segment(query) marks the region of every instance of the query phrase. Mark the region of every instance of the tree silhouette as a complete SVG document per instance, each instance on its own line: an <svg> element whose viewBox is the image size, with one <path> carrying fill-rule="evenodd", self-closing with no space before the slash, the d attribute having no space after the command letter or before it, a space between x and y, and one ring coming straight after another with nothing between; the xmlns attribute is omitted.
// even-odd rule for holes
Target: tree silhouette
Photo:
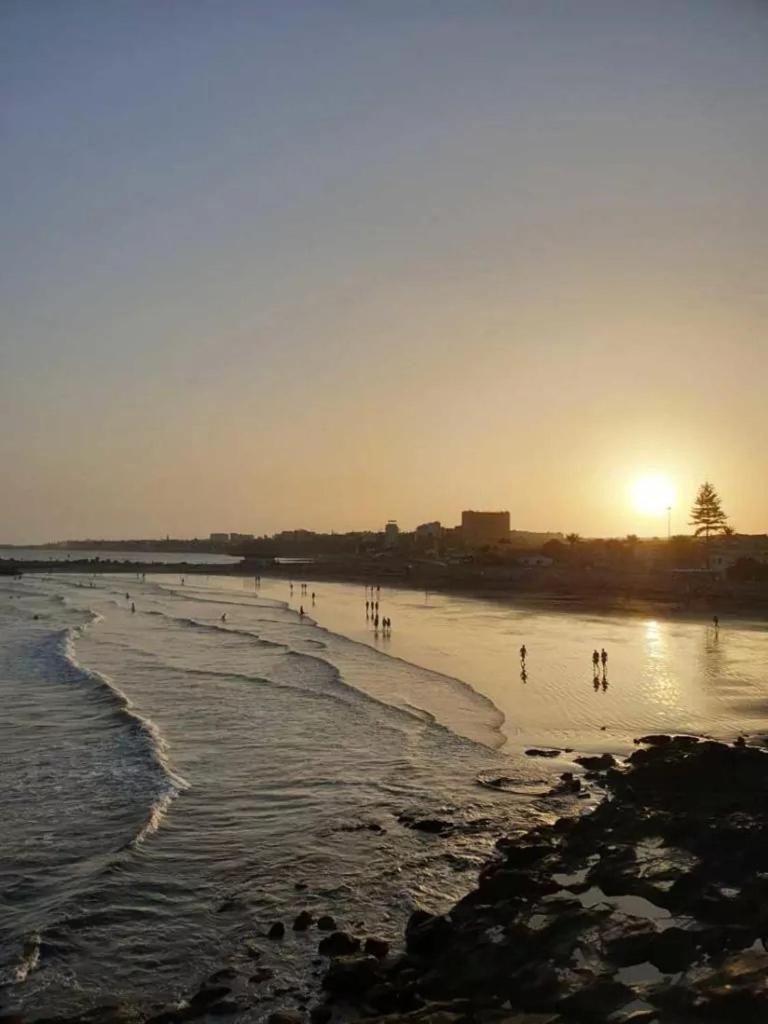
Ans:
<svg viewBox="0 0 768 1024"><path fill-rule="evenodd" d="M726 515L722 508L719 496L714 488L709 482L705 482L699 489L696 499L692 508L690 524L696 527L694 534L697 538L703 534L708 541L711 534L724 533L729 529Z"/></svg>
<svg viewBox="0 0 768 1024"><path fill-rule="evenodd" d="M578 533L568 533L565 538L569 545L574 546L580 542L581 538Z"/></svg>

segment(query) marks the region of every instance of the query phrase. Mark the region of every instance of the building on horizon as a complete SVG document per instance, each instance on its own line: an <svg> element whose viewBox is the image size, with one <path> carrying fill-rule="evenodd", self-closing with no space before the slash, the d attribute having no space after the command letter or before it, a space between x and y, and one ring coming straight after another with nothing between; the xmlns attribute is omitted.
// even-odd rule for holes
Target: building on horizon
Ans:
<svg viewBox="0 0 768 1024"><path fill-rule="evenodd" d="M416 539L422 541L433 541L441 539L444 531L440 521L435 521L424 523L417 526L414 531Z"/></svg>
<svg viewBox="0 0 768 1024"><path fill-rule="evenodd" d="M400 532L398 524L395 520L388 520L384 528L384 543L385 547L391 548L396 546Z"/></svg>
<svg viewBox="0 0 768 1024"><path fill-rule="evenodd" d="M471 547L477 547L496 544L503 540L508 541L510 532L510 511L486 511L462 510L461 537L465 544Z"/></svg>
<svg viewBox="0 0 768 1024"><path fill-rule="evenodd" d="M225 532L217 532L215 533L210 533L209 540L211 544L220 545L226 545L229 541L229 533Z"/></svg>

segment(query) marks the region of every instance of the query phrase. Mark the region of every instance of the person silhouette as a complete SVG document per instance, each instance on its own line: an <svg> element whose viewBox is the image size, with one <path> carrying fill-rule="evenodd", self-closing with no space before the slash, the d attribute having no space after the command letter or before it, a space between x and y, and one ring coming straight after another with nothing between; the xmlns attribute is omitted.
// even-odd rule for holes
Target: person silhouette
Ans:
<svg viewBox="0 0 768 1024"><path fill-rule="evenodd" d="M525 644L523 644L520 649L520 656L521 662L525 663L527 651Z"/></svg>
<svg viewBox="0 0 768 1024"><path fill-rule="evenodd" d="M227 618L227 613L223 613L221 616L221 620L222 622L226 622Z"/></svg>
<svg viewBox="0 0 768 1024"><path fill-rule="evenodd" d="M600 658L604 672L607 664L608 656L606 650L603 648L601 649Z"/></svg>
<svg viewBox="0 0 768 1024"><path fill-rule="evenodd" d="M301 605L299 611L300 617L303 617L305 613L304 612L303 605Z"/></svg>
<svg viewBox="0 0 768 1024"><path fill-rule="evenodd" d="M716 631L719 627L719 618L716 614L713 617L713 624Z"/></svg>
<svg viewBox="0 0 768 1024"><path fill-rule="evenodd" d="M592 663L596 671L599 664L600 658L599 652L595 648L592 655Z"/></svg>
<svg viewBox="0 0 768 1024"><path fill-rule="evenodd" d="M135 604L133 601L131 604L131 613L135 613L136 609Z"/></svg>

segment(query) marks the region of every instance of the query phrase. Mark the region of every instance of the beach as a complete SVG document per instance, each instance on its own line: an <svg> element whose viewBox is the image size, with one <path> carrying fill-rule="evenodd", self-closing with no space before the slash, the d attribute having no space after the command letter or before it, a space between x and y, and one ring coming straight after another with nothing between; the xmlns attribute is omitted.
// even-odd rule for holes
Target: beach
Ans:
<svg viewBox="0 0 768 1024"><path fill-rule="evenodd" d="M321 1000L327 959L318 957L317 919L330 915L339 931L388 943L393 956L402 948L405 925L416 911L440 916L471 891L499 836L519 835L599 805L598 782L562 788L562 774L584 774L575 757L610 751L623 757L644 731L702 731L725 739L768 726L763 675L765 633L760 624L666 623L651 619L511 610L498 602L381 586L374 598L393 623L388 639L366 619L364 587L308 580L306 592L282 579L161 574L142 581L128 575L68 573L1 581L4 641L1 669L6 777L3 812L8 825L0 866L4 904L0 937L5 1007L31 1020L53 1013L72 1016L115 1000L148 1013L194 995L201 981L226 969L242 1020L258 1020L283 1006L308 1007ZM590 656L595 644L609 651L606 675L595 688ZM295 934L291 925L303 910L313 917L312 926ZM267 939L277 921L286 927L285 940ZM527 644L526 680L521 679L519 646ZM552 756L528 756L532 746Z"/></svg>

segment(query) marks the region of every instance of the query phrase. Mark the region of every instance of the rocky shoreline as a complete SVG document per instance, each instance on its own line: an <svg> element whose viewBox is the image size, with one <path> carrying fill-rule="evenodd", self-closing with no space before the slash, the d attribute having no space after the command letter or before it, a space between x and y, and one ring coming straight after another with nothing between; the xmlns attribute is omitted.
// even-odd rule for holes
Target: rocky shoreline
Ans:
<svg viewBox="0 0 768 1024"><path fill-rule="evenodd" d="M362 1019L421 1024L688 1024L692 1022L765 1022L768 1016L768 872L768 755L762 746L739 740L732 745L686 736L650 736L621 764L608 755L581 761L588 778L607 795L592 812L497 840L495 857L481 870L477 886L444 915L416 911L407 923L404 953L391 957L387 944L375 937L338 930L331 919L316 920L302 912L288 929L318 931L318 954L314 964L325 997L285 991L283 1009L275 1010L274 992L262 1002L256 987L273 976L269 968L258 965L263 949L253 945L254 969L246 979L227 967L208 978L188 1000L173 1007L103 1006L81 1017L48 1017L45 1024L168 1024L196 1020L267 1020L271 1024L326 1024L330 1021ZM263 941L281 942L287 928L277 921ZM22 1024L21 1016L0 1012L0 1024ZM562 787L577 790L581 780L566 772ZM441 829L433 827L434 843L441 843Z"/></svg>

